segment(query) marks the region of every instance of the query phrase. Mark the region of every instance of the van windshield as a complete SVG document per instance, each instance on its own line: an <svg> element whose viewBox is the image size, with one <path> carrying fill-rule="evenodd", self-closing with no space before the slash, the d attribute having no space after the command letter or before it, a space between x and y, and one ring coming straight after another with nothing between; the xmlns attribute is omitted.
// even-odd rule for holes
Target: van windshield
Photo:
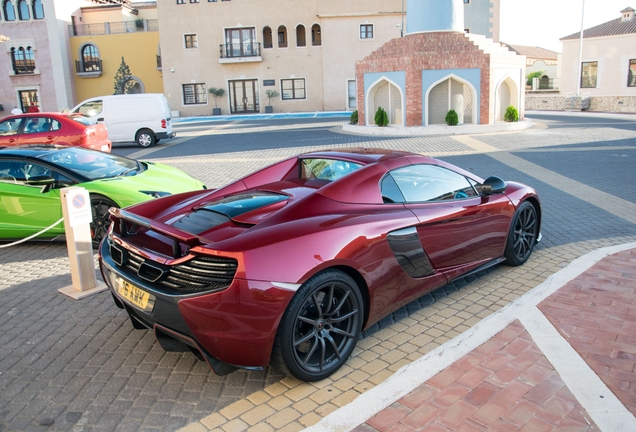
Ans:
<svg viewBox="0 0 636 432"><path fill-rule="evenodd" d="M97 124L95 121L87 117L85 117L81 115L76 115L72 116L69 116L69 120L70 119L83 125L88 126L94 125Z"/></svg>

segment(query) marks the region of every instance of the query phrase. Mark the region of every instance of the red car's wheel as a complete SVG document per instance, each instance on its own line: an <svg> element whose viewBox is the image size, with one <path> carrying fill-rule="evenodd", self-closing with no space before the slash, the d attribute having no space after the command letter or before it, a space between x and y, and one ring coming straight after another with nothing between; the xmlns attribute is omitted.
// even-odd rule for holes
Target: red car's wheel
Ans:
<svg viewBox="0 0 636 432"><path fill-rule="evenodd" d="M361 329L363 318L363 301L358 287L352 278L339 270L328 270L314 276L302 285L292 300L283 316L277 333L272 356L272 364L284 373L305 381L316 381L326 378L340 368L346 361L356 345Z"/></svg>
<svg viewBox="0 0 636 432"><path fill-rule="evenodd" d="M100 242L107 233L110 223L109 208L114 207L119 208L119 206L113 201L103 196L94 194L96 195L91 195L91 207L93 220L90 225L93 247L95 248L99 247Z"/></svg>
<svg viewBox="0 0 636 432"><path fill-rule="evenodd" d="M535 207L529 202L525 200L518 208L513 218L508 236L504 255L506 259L506 263L513 266L517 266L526 262L530 255L536 242L538 233L538 219Z"/></svg>

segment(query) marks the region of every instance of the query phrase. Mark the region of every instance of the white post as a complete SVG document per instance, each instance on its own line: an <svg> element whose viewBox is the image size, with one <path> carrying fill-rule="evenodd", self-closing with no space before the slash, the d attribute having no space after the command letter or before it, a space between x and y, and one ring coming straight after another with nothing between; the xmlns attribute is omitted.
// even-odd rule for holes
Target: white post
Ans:
<svg viewBox="0 0 636 432"><path fill-rule="evenodd" d="M90 225L92 214L89 192L85 189L80 187L61 188L61 195L67 248L71 270L72 285L59 289L58 291L77 300L82 298L108 289L107 285L96 280Z"/></svg>
<svg viewBox="0 0 636 432"><path fill-rule="evenodd" d="M576 96L579 97L580 91L581 82L582 74L582 54L583 48L584 26L584 12L585 0L582 0L582 11L581 24L580 39L579 56L578 75L578 79L576 85Z"/></svg>

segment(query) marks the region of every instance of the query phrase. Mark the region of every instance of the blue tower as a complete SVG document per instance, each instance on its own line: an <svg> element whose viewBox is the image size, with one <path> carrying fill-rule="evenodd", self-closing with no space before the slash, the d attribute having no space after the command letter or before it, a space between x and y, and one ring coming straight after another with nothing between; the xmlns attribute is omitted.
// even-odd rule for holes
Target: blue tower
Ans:
<svg viewBox="0 0 636 432"><path fill-rule="evenodd" d="M407 0L406 29L406 34L447 31L452 32L464 32L464 6L462 0Z"/></svg>

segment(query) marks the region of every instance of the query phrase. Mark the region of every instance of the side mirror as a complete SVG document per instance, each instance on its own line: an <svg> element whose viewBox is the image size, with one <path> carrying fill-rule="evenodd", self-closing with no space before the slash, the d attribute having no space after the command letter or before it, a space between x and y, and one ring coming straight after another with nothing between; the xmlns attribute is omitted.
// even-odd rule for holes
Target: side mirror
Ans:
<svg viewBox="0 0 636 432"><path fill-rule="evenodd" d="M496 176L491 176L485 180L481 187L482 195L490 195L502 193L505 191L507 185L504 180Z"/></svg>

